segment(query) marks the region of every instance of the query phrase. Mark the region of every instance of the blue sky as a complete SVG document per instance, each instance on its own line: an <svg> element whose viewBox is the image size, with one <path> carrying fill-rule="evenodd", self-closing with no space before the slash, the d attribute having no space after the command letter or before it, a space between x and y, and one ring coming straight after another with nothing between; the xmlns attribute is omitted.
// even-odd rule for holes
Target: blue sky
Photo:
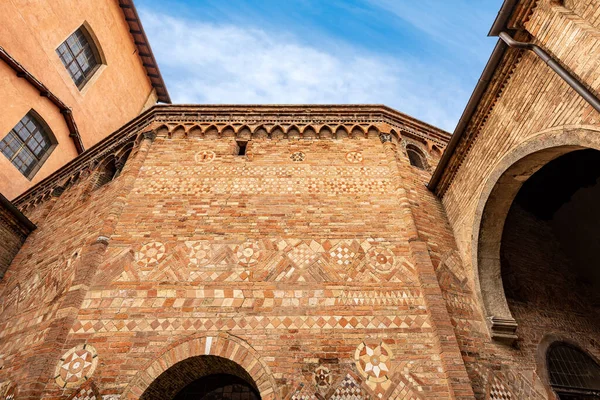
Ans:
<svg viewBox="0 0 600 400"><path fill-rule="evenodd" d="M246 104L363 103L382 103L447 130L453 131L497 39L486 36L501 5L500 0L182 0L136 0L138 11L174 103Z"/></svg>

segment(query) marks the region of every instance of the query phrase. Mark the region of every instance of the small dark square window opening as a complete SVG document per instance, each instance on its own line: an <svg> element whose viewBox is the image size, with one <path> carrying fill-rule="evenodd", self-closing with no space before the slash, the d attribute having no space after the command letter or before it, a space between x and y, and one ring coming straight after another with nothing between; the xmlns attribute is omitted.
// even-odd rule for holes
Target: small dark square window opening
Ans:
<svg viewBox="0 0 600 400"><path fill-rule="evenodd" d="M239 156L245 156L248 142L246 141L237 141L237 149L236 154Z"/></svg>
<svg viewBox="0 0 600 400"><path fill-rule="evenodd" d="M82 26L66 39L56 50L63 64L71 76L74 82L80 90L99 67L102 64L99 52L95 45L93 40L84 26Z"/></svg>

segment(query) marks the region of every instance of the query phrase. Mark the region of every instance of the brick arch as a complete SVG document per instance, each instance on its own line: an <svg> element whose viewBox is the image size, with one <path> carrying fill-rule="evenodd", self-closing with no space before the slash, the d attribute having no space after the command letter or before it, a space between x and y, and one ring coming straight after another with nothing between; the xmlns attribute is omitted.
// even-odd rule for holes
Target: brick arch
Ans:
<svg viewBox="0 0 600 400"><path fill-rule="evenodd" d="M507 343L512 343L516 338L517 324L508 306L502 281L500 255L500 245L505 221L512 203L524 182L546 164L554 159L572 151L584 149L593 149L600 150L600 128L591 126L570 126L553 128L540 132L514 148L501 158L486 179L478 201L472 231L472 243L471 254L476 292L489 327L492 338Z"/></svg>
<svg viewBox="0 0 600 400"><path fill-rule="evenodd" d="M177 363L193 357L206 355L217 356L233 361L243 368L254 381L263 400L280 400L274 379L267 365L259 356L258 352L252 348L249 344L240 338L226 333L222 332L214 335L208 334L197 335L177 342L169 346L153 361L143 369L139 371L123 392L122 398L130 400L138 399L150 385L157 378L164 372Z"/></svg>

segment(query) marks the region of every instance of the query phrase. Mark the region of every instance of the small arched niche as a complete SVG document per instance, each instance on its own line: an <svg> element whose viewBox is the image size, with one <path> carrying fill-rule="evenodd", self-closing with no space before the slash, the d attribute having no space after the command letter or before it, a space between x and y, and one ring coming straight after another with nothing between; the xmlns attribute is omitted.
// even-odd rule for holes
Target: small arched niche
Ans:
<svg viewBox="0 0 600 400"><path fill-rule="evenodd" d="M424 153L416 146L412 144L407 144L406 149L410 164L418 169L425 170L427 167L426 159Z"/></svg>

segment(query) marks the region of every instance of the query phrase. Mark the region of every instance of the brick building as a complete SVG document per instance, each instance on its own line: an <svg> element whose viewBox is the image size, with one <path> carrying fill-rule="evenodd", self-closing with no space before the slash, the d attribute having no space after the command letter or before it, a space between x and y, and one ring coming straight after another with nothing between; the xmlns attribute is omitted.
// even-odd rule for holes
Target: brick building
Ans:
<svg viewBox="0 0 600 400"><path fill-rule="evenodd" d="M537 45L536 53L499 41L453 135L386 107L375 105L314 106L248 106L156 105L146 110L10 201L2 199L0 310L0 394L7 399L381 399L592 399L600 397L600 274L597 268L600 128L598 92L600 84L600 3L596 0L506 0L490 34L508 32L513 39ZM561 78L538 55L549 55L548 64L565 72Z"/></svg>

